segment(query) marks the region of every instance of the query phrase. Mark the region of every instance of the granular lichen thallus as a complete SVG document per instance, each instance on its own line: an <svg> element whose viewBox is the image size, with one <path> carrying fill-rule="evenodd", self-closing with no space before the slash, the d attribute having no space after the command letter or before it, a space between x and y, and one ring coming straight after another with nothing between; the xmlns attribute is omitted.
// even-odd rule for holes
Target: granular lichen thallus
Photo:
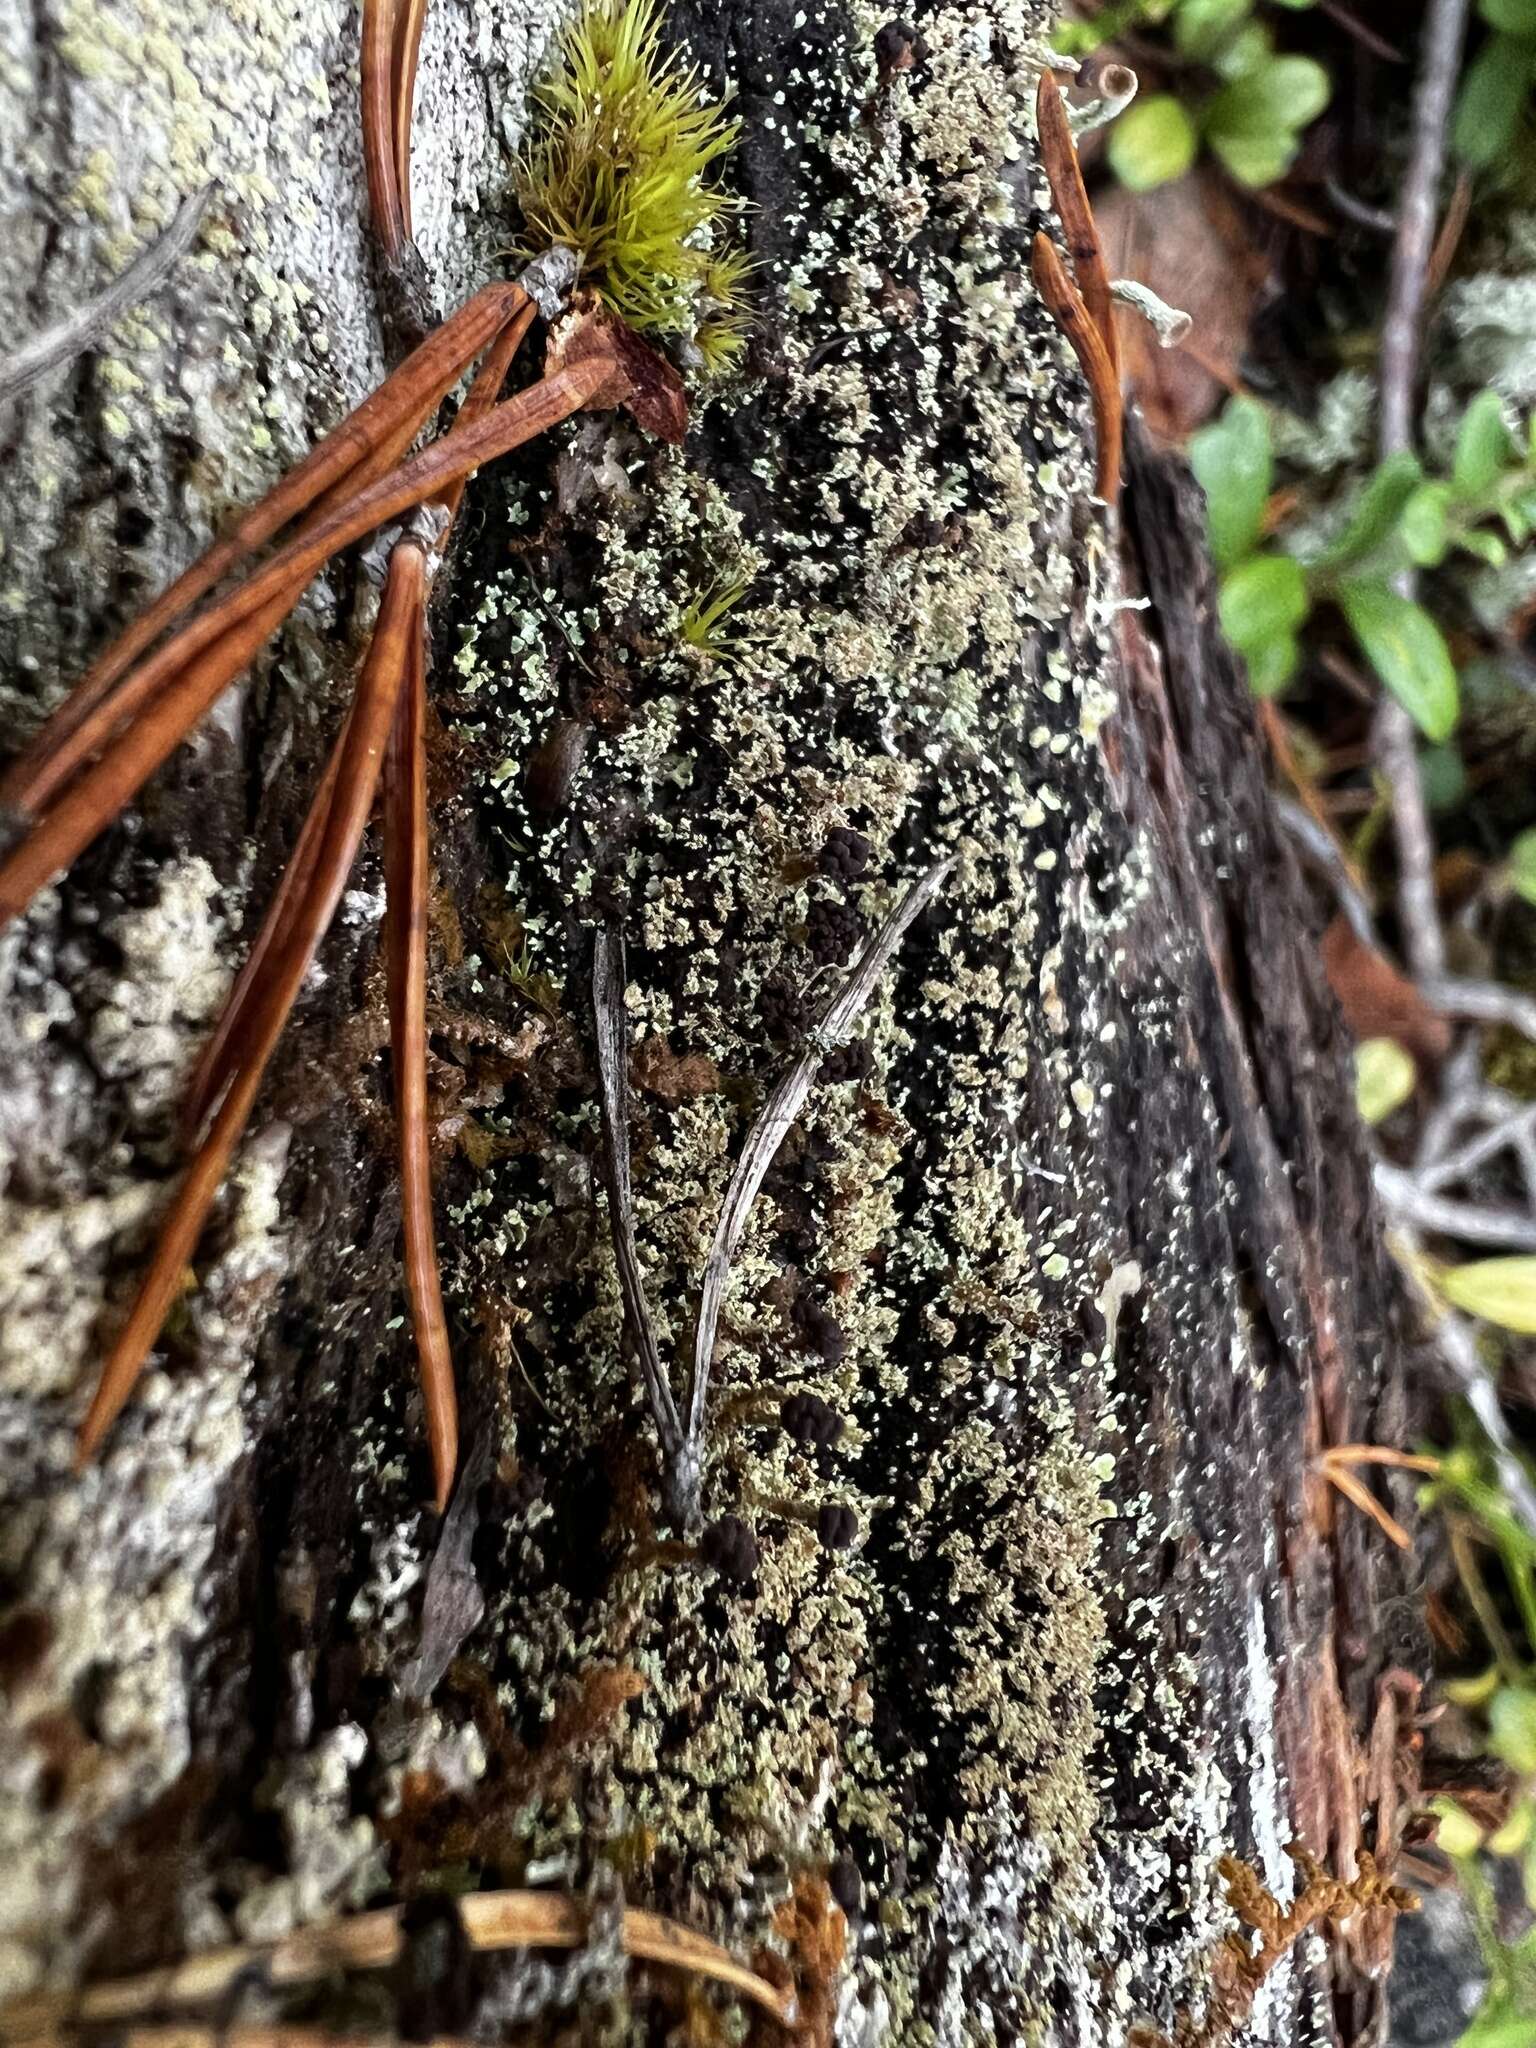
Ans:
<svg viewBox="0 0 1536 2048"><path fill-rule="evenodd" d="M699 359L728 362L741 346L743 259L727 248L700 249L731 203L702 184L704 171L729 147L735 127L699 100L696 78L660 52L655 0L590 0L565 41L565 70L543 93L550 129L522 168L521 191L530 242L543 250L519 281L488 285L425 338L375 391L116 639L0 780L0 797L22 829L0 867L0 926L10 922L121 812L294 610L312 580L338 552L371 534L380 605L355 692L286 870L190 1084L182 1126L189 1160L134 1304L109 1354L78 1437L79 1460L91 1457L126 1402L176 1295L289 1013L341 897L382 779L388 987L402 1190L404 1254L438 1508L447 1503L457 1463L456 1395L433 1234L426 1075L428 840L425 762L426 606L468 476L579 411L626 405L645 428L679 439L687 419L680 379L633 330L690 336ZM387 263L398 273L410 256L410 115L425 0L363 0L363 126L371 210ZM499 398L515 353L539 313L551 324L544 376L516 396ZM481 365L448 433L411 457L411 444L476 359ZM582 257L589 288L562 316Z"/></svg>

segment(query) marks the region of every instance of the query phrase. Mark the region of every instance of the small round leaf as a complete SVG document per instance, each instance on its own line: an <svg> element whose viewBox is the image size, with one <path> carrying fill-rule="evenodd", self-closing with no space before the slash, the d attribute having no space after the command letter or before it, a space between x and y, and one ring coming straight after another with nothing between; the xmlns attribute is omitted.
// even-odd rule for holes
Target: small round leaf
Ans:
<svg viewBox="0 0 1536 2048"><path fill-rule="evenodd" d="M1268 552L1248 558L1227 574L1221 585L1219 608L1222 627L1232 644L1248 655L1276 637L1291 636L1308 614L1309 601L1303 569L1289 556Z"/></svg>
<svg viewBox="0 0 1536 2048"><path fill-rule="evenodd" d="M1362 581L1345 585L1340 592L1340 603L1360 646L1383 683L1404 706L1427 737L1436 742L1446 739L1455 725L1459 709L1457 674L1443 637L1428 611L1383 584Z"/></svg>
<svg viewBox="0 0 1536 2048"><path fill-rule="evenodd" d="M1199 151L1199 137L1185 107L1172 95L1160 94L1136 101L1111 128L1107 147L1111 165L1121 182L1133 191L1146 191L1176 179L1190 169Z"/></svg>
<svg viewBox="0 0 1536 2048"><path fill-rule="evenodd" d="M1355 1051L1355 1087L1357 1108L1363 1121L1370 1126L1380 1123L1412 1096L1417 1077L1414 1059L1395 1041L1387 1036L1364 1040Z"/></svg>

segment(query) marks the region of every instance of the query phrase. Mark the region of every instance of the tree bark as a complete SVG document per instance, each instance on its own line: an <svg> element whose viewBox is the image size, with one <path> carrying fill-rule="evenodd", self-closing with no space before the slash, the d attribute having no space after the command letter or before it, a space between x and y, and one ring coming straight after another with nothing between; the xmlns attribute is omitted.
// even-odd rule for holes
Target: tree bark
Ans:
<svg viewBox="0 0 1536 2048"><path fill-rule="evenodd" d="M893 41L877 14L770 0L678 0L669 28L737 102L758 315L748 376L694 397L693 432L675 453L604 415L479 476L434 619L434 1027L439 1229L465 1419L464 1479L442 1530L433 1516L397 1259L376 850L365 853L184 1301L99 1465L71 1472L72 1431L174 1175L177 1092L273 881L347 694L361 580L345 562L141 801L0 944L0 1499L0 1996L126 1971L444 1886L533 1886L667 1912L800 1990L803 2040L1115 2042L1208 1996L1218 1854L1243 1853L1280 1889L1293 1835L1343 1870L1384 1824L1365 1750L1384 1671L1419 1654L1379 1535L1337 1514L1314 1468L1329 1442L1402 1440L1401 1343L1339 1027L1316 964L1299 882L1273 825L1246 684L1218 640L1197 497L1178 466L1135 447L1123 513L1125 610L1078 375L1027 282L1029 236L1047 220L1028 118L1049 20L1030 0L938 9ZM365 224L350 7L31 0L6 19L0 160L16 163L0 257L7 335L26 337L87 299L190 189L214 186L202 243L153 300L0 416L6 451L3 708L17 740L102 642L382 374L387 342ZM860 939L940 856L957 864L874 993L856 1046L832 1050L748 1220L712 1359L702 1517L748 1524L756 1568L732 1579L670 1526L610 1245L591 993L596 929L625 937L634 1218L646 1298L679 1401L701 1276L734 1155ZM548 0L433 0L416 114L417 237L444 310L510 260L506 167L556 15ZM396 1984L386 2026L610 2029L616 2038L716 2038L676 1971L629 1966L598 1942L584 1970L477 1961L465 2002ZM1272 2040L1378 2039L1384 1944L1370 1926L1281 1974L1261 2013ZM716 647L686 643L687 605L742 581ZM805 1932L828 1880L848 1924L840 1970ZM800 1441L778 1411L806 1393L840 1418L835 1444ZM821 1510L851 1510L856 1543L824 1547Z"/></svg>

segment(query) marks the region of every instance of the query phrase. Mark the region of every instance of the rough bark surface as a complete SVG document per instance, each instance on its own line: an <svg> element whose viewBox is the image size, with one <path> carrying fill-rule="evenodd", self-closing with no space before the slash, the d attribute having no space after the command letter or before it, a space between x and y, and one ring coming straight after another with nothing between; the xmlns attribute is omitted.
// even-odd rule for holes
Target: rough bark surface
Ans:
<svg viewBox="0 0 1536 2048"><path fill-rule="evenodd" d="M435 629L437 877L433 990L442 1246L466 1417L466 1478L438 1548L400 1300L371 854L296 1020L191 1291L99 1466L70 1474L70 1431L174 1168L175 1097L333 729L354 653L352 569L338 568L232 703L3 945L0 1023L0 1993L134 1967L445 1884L534 1884L656 1907L799 1979L810 2040L1107 2042L1205 1998L1218 1853L1241 1850L1280 1888L1291 1835L1343 1865L1370 1831L1360 1732L1389 1656L1377 1538L1332 1518L1309 1464L1329 1441L1397 1437L1388 1288L1340 1037L1275 831L1244 685L1217 641L1196 505L1176 470L1138 456L1124 510L1129 569L1150 606L1119 609L1077 377L1027 283L1028 237L1046 216L1026 118L1049 21L1027 0L935 8L914 68L881 74L874 9L680 0L671 26L737 100L761 315L748 378L697 401L682 451L597 418L477 479ZM188 188L215 182L207 244L150 306L3 418L5 713L18 736L109 631L379 375L384 345L363 220L351 9L33 2L0 26L6 331L29 333L96 288ZM714 1357L703 1512L752 1526L758 1562L745 1585L680 1552L660 1520L654 1440L628 1355L604 1206L590 992L596 925L625 933L636 1222L653 1316L678 1383L719 1202L750 1119L862 934L940 853L958 864L870 1006L864 1037L829 1058L747 1228ZM516 230L501 189L552 10L527 0L433 0L417 116L418 234L444 306L487 277ZM712 2040L702 1995L597 1943L574 1972L477 1965L481 2024ZM1370 1933L1280 1979L1259 2024L1275 2040L1364 2042L1380 2022L1379 1960ZM847 1961L831 1993L783 1910L828 1878L847 1918ZM780 1401L804 1392L842 1418L835 1445L806 1445L779 1425ZM740 582L719 646L687 642L687 606ZM814 1526L824 1506L852 1511L858 1542L828 1550Z"/></svg>

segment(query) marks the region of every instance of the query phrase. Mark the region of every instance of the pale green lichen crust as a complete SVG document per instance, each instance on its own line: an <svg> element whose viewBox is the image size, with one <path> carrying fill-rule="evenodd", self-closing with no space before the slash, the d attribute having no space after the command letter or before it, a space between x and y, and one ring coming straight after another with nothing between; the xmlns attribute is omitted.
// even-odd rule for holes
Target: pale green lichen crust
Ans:
<svg viewBox="0 0 1536 2048"><path fill-rule="evenodd" d="M647 450L621 425L579 433L559 480L584 506L596 546L540 559L550 497L541 483L513 495L514 536L536 544L487 584L457 664L469 730L494 763L486 814L504 822L505 887L535 956L581 1015L585 928L617 913L629 943L631 1037L709 1064L718 1081L677 1104L636 1095L636 1224L664 1354L680 1359L726 1178L754 1106L852 943L931 857L954 851L958 868L868 1011L855 1060L818 1084L742 1241L717 1354L704 1511L753 1523L762 1558L747 1595L702 1570L649 1563L627 1438L651 1445L623 1358L617 1286L600 1233L573 1258L563 1193L520 1158L483 1175L456 1217L486 1248L467 1273L523 1311L539 1408L520 1400L519 1453L550 1468L552 1503L584 1462L607 1522L578 1592L559 1553L570 1510L508 1549L506 1583L476 1644L526 1727L594 1660L632 1665L647 1682L563 1806L529 1797L513 1831L539 1872L583 1881L595 1826L667 1904L748 1947L795 1872L850 1859L865 1890L850 1991L907 2043L1038 2034L1067 2001L1111 2024L1114 2005L1073 1976L1093 1907L1095 1675L1105 1636L1094 1563L1105 1473L1094 1429L1109 1392L1091 1336L1103 1248L1052 1184L1099 1144L1099 1018L1066 1012L1084 946L1112 944L1118 882L1091 880L1107 561L1076 383L1027 283L1020 253L1033 215L1027 116L1043 47L1039 10L1010 4L945 9L922 23L922 64L879 83L875 41L886 15L811 8L779 25L775 88L745 102L760 154L798 157L760 282L774 324L775 385L724 393L679 452ZM556 821L529 807L520 769L555 721L582 706L596 729ZM814 1455L776 1426L776 1400L799 1391L822 1396L848 1425L834 1453ZM721 582L747 584L715 656L684 645L687 606ZM594 1260L607 1276L571 1341L552 1327L551 1284ZM860 1544L833 1554L779 1504L852 1507ZM562 1146L592 1159L591 1102L555 1121ZM856 878L823 858L839 832L868 848Z"/></svg>

